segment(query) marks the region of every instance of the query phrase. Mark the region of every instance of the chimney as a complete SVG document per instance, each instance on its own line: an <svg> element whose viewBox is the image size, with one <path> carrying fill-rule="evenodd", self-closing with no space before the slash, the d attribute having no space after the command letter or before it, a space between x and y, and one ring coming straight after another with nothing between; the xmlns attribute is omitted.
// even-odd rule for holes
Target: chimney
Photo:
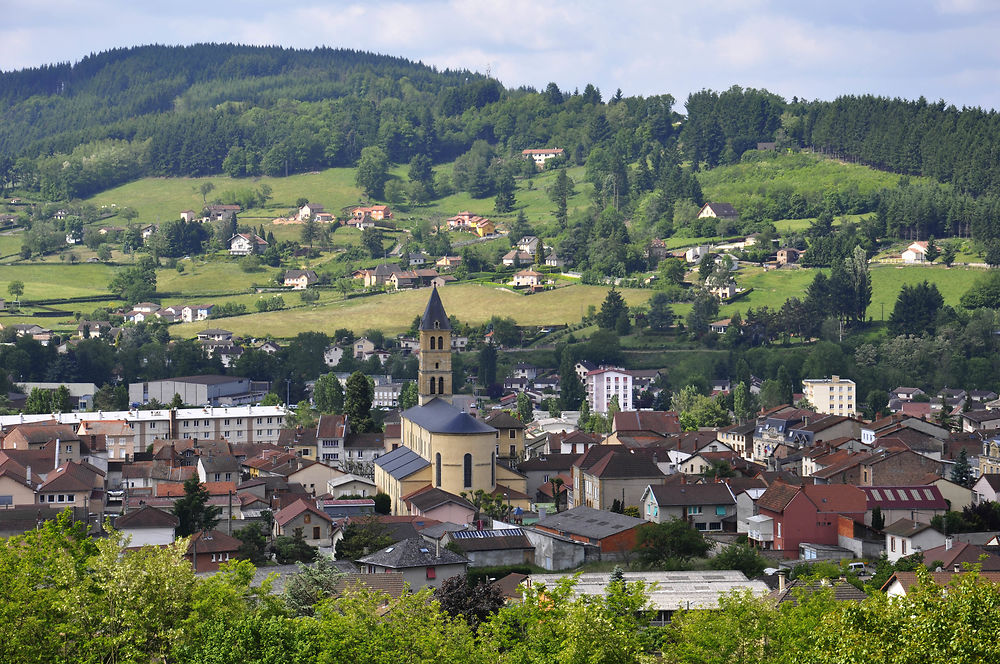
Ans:
<svg viewBox="0 0 1000 664"><path fill-rule="evenodd" d="M780 570L777 572L778 582L778 592L784 592L786 588L786 570Z"/></svg>
<svg viewBox="0 0 1000 664"><path fill-rule="evenodd" d="M30 483L32 479L32 468L29 464L27 467L26 465L26 480L30 485Z"/></svg>
<svg viewBox="0 0 1000 664"><path fill-rule="evenodd" d="M944 545L946 551L951 550L953 546L953 538L951 537L947 537L946 536Z"/></svg>
<svg viewBox="0 0 1000 664"><path fill-rule="evenodd" d="M60 449L61 441L58 437L54 440L56 444L55 447L54 468L58 468L59 466Z"/></svg>

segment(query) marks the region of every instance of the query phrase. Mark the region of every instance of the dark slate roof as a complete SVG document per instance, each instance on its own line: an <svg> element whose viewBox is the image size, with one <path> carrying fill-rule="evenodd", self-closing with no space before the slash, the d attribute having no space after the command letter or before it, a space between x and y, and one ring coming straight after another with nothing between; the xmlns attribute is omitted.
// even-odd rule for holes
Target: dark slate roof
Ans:
<svg viewBox="0 0 1000 664"><path fill-rule="evenodd" d="M443 547L437 547L429 543L421 537L417 537L404 540L379 551L359 559L357 563L374 565L394 569L401 569L452 564L468 564L468 559Z"/></svg>
<svg viewBox="0 0 1000 664"><path fill-rule="evenodd" d="M562 533L579 535L591 539L603 539L641 525L646 522L641 519L584 506L579 506L566 511L548 516L535 524L539 527L545 528Z"/></svg>
<svg viewBox="0 0 1000 664"><path fill-rule="evenodd" d="M446 330L450 330L451 328L449 319L445 311L436 287L433 289L421 321L420 330L432 330L437 329Z"/></svg>
<svg viewBox="0 0 1000 664"><path fill-rule="evenodd" d="M657 504L661 506L721 505L731 505L735 504L732 494L726 485L722 483L714 483L710 484L689 484L655 485L650 487Z"/></svg>
<svg viewBox="0 0 1000 664"><path fill-rule="evenodd" d="M340 595L349 590L358 586L378 592L385 593L396 600L406 594L406 584L403 574L391 572L387 573L369 574L350 572L336 580L333 593Z"/></svg>
<svg viewBox="0 0 1000 664"><path fill-rule="evenodd" d="M506 429L526 429L525 424L504 411L500 411L485 418L485 422L489 425L497 429L503 428Z"/></svg>
<svg viewBox="0 0 1000 664"><path fill-rule="evenodd" d="M911 537L924 531L932 528L930 524L918 522L910 519L900 519L883 529L886 534L902 537Z"/></svg>
<svg viewBox="0 0 1000 664"><path fill-rule="evenodd" d="M539 456L529 458L517 465L517 469L522 473L534 471L566 471L570 470L574 461L580 456L576 454L544 454Z"/></svg>
<svg viewBox="0 0 1000 664"><path fill-rule="evenodd" d="M436 398L423 405L410 408L403 412L402 417L408 419L427 431L435 433L458 434L481 434L485 433L496 434L496 429L459 410L444 400Z"/></svg>
<svg viewBox="0 0 1000 664"><path fill-rule="evenodd" d="M131 512L116 519L115 524L115 529L156 528L176 528L179 524L179 519L174 515L151 506L146 505L135 511Z"/></svg>
<svg viewBox="0 0 1000 664"><path fill-rule="evenodd" d="M430 465L430 462L403 445L390 452L375 459L374 463L395 479L400 480Z"/></svg>
<svg viewBox="0 0 1000 664"><path fill-rule="evenodd" d="M504 550L517 550L534 548L521 528L517 528L512 529L490 530L466 530L452 532L450 536L455 544L464 552Z"/></svg>
<svg viewBox="0 0 1000 664"><path fill-rule="evenodd" d="M860 602L865 600L868 596L865 592L857 588L849 582L840 580L830 581L825 580L819 583L814 582L803 582L799 580L793 580L787 584L784 591L777 591L771 594L777 604L790 603L797 606L798 597L804 593L809 595L819 590L832 589L835 601L849 601Z"/></svg>
<svg viewBox="0 0 1000 664"><path fill-rule="evenodd" d="M422 513L426 512L447 503L453 503L462 507L474 510L475 508L469 501L462 497L435 487L423 491L407 499L410 504L414 506Z"/></svg>

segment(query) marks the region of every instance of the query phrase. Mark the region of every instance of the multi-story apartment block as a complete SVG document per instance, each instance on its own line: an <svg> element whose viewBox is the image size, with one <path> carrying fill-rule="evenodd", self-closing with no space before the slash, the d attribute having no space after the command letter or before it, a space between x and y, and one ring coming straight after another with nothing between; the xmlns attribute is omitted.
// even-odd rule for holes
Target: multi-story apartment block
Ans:
<svg viewBox="0 0 1000 664"><path fill-rule="evenodd" d="M852 417L856 414L856 384L851 380L835 375L829 378L803 380L803 396L815 407L815 412Z"/></svg>

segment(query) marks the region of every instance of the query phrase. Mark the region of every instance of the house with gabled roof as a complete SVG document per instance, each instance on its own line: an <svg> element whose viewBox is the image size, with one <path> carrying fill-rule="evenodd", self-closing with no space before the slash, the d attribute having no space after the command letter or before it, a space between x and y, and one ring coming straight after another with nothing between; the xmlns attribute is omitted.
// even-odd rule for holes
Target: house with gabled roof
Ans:
<svg viewBox="0 0 1000 664"><path fill-rule="evenodd" d="M406 581L412 589L427 587L437 588L446 580L454 576L465 574L470 563L467 558L439 545L432 545L420 536L406 539L356 560L362 571L371 574L379 574L389 572L401 573Z"/></svg>
<svg viewBox="0 0 1000 664"><path fill-rule="evenodd" d="M731 203L717 202L708 202L703 205L697 216L699 218L705 218L738 219L739 215Z"/></svg>
<svg viewBox="0 0 1000 664"><path fill-rule="evenodd" d="M735 530L735 498L727 485L719 482L704 484L677 483L660 485L648 485L641 498L640 511L645 520L655 523L661 523L674 519L685 520L699 531L723 531L728 524L728 530Z"/></svg>
<svg viewBox="0 0 1000 664"><path fill-rule="evenodd" d="M899 519L884 528L886 554L890 563L894 563L901 558L943 545L946 539L944 535L928 523L906 519Z"/></svg>
<svg viewBox="0 0 1000 664"><path fill-rule="evenodd" d="M468 530L453 530L446 533L442 539L453 548L459 549L462 555L468 558L472 567L517 565L534 563L535 549L522 528L505 528L503 529Z"/></svg>
<svg viewBox="0 0 1000 664"><path fill-rule="evenodd" d="M286 287L291 287L297 290L305 289L309 286L318 282L318 277L314 270L290 269L285 272L283 282Z"/></svg>
<svg viewBox="0 0 1000 664"><path fill-rule="evenodd" d="M230 238L229 243L229 252L231 256L246 256L261 253L266 250L268 246L268 242L255 233L238 233Z"/></svg>
<svg viewBox="0 0 1000 664"><path fill-rule="evenodd" d="M235 560L242 541L219 530L198 531L191 536L185 558L191 561L196 573L213 572L218 571L220 564Z"/></svg>
<svg viewBox="0 0 1000 664"><path fill-rule="evenodd" d="M465 498L432 486L429 484L402 497L409 509L409 513L415 515L446 522L461 524L470 523L474 520L476 512L475 506Z"/></svg>
<svg viewBox="0 0 1000 664"><path fill-rule="evenodd" d="M795 486L776 481L757 499L757 508L761 523L757 524L760 540L750 536L752 544L760 548L779 550L788 558L798 557L800 544L838 545L839 517L843 516L852 521L863 522L867 511L865 494L859 488L846 485L811 485Z"/></svg>
<svg viewBox="0 0 1000 664"><path fill-rule="evenodd" d="M130 539L129 543L130 547L153 546L160 546L172 543L175 539L176 528L179 524L179 519L172 513L148 505L144 505L138 509L127 513L117 518L114 523L114 528Z"/></svg>
<svg viewBox="0 0 1000 664"><path fill-rule="evenodd" d="M283 535L294 536L296 531L301 529L302 535L309 545L319 547L333 547L333 521L327 513L316 506L315 500L307 498L299 498L279 511L274 515L273 533L275 537Z"/></svg>
<svg viewBox="0 0 1000 664"><path fill-rule="evenodd" d="M615 500L622 500L625 505L638 505L647 486L661 483L664 476L657 464L657 453L643 450L627 451L624 447L615 445L599 445L591 448L575 462L572 468L573 486L573 504L608 510L613 506Z"/></svg>

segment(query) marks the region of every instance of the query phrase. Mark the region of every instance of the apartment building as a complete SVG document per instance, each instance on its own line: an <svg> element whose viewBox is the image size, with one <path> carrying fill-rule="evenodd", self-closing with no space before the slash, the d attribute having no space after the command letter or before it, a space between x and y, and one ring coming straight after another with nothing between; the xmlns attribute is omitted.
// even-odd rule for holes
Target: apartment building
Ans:
<svg viewBox="0 0 1000 664"><path fill-rule="evenodd" d="M816 412L821 413L854 417L857 411L856 386L854 381L834 375L829 378L803 380L803 396L813 405Z"/></svg>

